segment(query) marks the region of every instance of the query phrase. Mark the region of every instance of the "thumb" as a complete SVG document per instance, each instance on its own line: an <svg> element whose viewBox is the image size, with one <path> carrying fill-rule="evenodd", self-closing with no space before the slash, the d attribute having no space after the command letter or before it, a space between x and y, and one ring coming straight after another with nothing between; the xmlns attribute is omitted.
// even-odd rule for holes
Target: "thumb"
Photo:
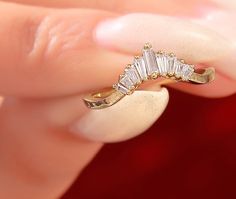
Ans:
<svg viewBox="0 0 236 199"><path fill-rule="evenodd" d="M72 96L58 99L36 100L24 100L8 98L4 101L0 110L0 131L1 135L0 144L0 188L0 198L48 199L57 198L64 193L83 169L91 160L101 147L103 142L112 142L129 139L141 133L151 126L155 120L159 117L167 105L168 99L168 91L164 88L159 91L137 91L132 95L126 97L114 106L103 110L95 111L88 110L83 104L81 96Z"/></svg>
<svg viewBox="0 0 236 199"><path fill-rule="evenodd" d="M168 93L167 89L163 88L158 92L154 91L138 91L134 92L131 96L127 96L120 101L114 106L112 106L101 111L99 110L90 111L81 118L72 127L72 131L76 134L87 138L94 141L111 142L123 141L129 139L138 135L147 130L160 116L166 107L168 100Z"/></svg>

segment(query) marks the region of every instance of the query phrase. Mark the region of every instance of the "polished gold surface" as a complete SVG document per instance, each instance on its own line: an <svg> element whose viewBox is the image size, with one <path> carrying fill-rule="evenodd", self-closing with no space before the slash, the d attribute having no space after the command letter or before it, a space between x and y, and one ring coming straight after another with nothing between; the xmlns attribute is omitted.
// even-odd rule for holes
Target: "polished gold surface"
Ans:
<svg viewBox="0 0 236 199"><path fill-rule="evenodd" d="M191 76L189 79L189 82L197 84L203 84L208 83L214 80L215 76L215 69L212 67L208 67L210 68L203 69L199 69L195 70L195 71Z"/></svg>
<svg viewBox="0 0 236 199"><path fill-rule="evenodd" d="M109 89L105 89L86 95L83 99L87 107L93 109L101 109L106 108L110 106L111 106L116 103L124 97L125 95L117 91L113 88L107 88Z"/></svg>

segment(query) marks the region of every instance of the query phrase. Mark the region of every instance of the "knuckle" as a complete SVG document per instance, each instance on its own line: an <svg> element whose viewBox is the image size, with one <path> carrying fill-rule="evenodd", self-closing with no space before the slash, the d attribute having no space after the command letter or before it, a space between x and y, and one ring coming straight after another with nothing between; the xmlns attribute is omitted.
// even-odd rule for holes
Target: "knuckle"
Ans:
<svg viewBox="0 0 236 199"><path fill-rule="evenodd" d="M38 56L41 58L52 58L57 56L61 54L65 51L71 50L78 50L78 47L81 47L85 42L86 38L88 34L88 28L86 27L87 23L82 20L72 16L64 16L53 14L55 15L50 15L45 17L41 22L38 27L35 33L35 37L34 42L32 49L30 53L31 56Z"/></svg>

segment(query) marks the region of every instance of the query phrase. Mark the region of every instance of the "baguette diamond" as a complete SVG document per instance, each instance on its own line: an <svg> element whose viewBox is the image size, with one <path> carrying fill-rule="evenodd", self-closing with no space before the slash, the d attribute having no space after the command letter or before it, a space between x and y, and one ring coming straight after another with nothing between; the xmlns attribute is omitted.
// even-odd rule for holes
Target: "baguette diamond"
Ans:
<svg viewBox="0 0 236 199"><path fill-rule="evenodd" d="M141 80L139 76L138 72L135 67L134 65L129 65L125 72L126 72L126 73L129 77L135 86L136 85L137 85L141 83Z"/></svg>
<svg viewBox="0 0 236 199"><path fill-rule="evenodd" d="M169 55L168 58L169 68L168 73L171 77L172 76L175 74L175 63L177 60L177 58L175 56L171 55Z"/></svg>
<svg viewBox="0 0 236 199"><path fill-rule="evenodd" d="M126 88L122 85L118 83L119 84L116 84L112 87L123 94L128 95L130 93L129 89Z"/></svg>
<svg viewBox="0 0 236 199"><path fill-rule="evenodd" d="M194 70L193 66L187 64L183 64L182 75L182 79L186 81L187 81L194 71Z"/></svg>
<svg viewBox="0 0 236 199"><path fill-rule="evenodd" d="M158 64L158 68L160 75L165 76L167 75L169 67L169 65L168 61L169 61L167 56L163 54L158 54L157 53L156 58Z"/></svg>
<svg viewBox="0 0 236 199"><path fill-rule="evenodd" d="M123 74L125 75L122 75L119 81L119 83L120 83L128 89L132 89L133 87L133 83L131 79L130 80L130 75L129 77L127 73Z"/></svg>
<svg viewBox="0 0 236 199"><path fill-rule="evenodd" d="M139 74L140 78L143 80L147 80L148 78L146 70L145 63L142 57L136 57L134 60L134 65Z"/></svg>
<svg viewBox="0 0 236 199"><path fill-rule="evenodd" d="M147 74L150 76L155 73L159 73L158 72L157 62L155 56L155 52L149 47L145 48L143 50L143 55L147 70Z"/></svg>
<svg viewBox="0 0 236 199"><path fill-rule="evenodd" d="M174 64L175 70L175 75L177 78L181 78L182 74L182 67L183 63L178 60L176 60Z"/></svg>

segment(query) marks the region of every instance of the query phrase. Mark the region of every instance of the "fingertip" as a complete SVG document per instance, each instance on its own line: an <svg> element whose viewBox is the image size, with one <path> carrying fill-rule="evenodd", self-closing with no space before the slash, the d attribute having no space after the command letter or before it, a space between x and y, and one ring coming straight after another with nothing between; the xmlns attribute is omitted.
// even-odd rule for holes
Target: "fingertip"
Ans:
<svg viewBox="0 0 236 199"><path fill-rule="evenodd" d="M105 109L99 110L94 110L90 111L71 126L71 132L76 135L84 137L90 140L102 142L117 142L126 140L134 137L142 133L148 129L161 115L165 109L167 105L169 97L168 92L166 88L163 88L159 91L136 91L130 96L125 97L119 102L111 107Z"/></svg>

